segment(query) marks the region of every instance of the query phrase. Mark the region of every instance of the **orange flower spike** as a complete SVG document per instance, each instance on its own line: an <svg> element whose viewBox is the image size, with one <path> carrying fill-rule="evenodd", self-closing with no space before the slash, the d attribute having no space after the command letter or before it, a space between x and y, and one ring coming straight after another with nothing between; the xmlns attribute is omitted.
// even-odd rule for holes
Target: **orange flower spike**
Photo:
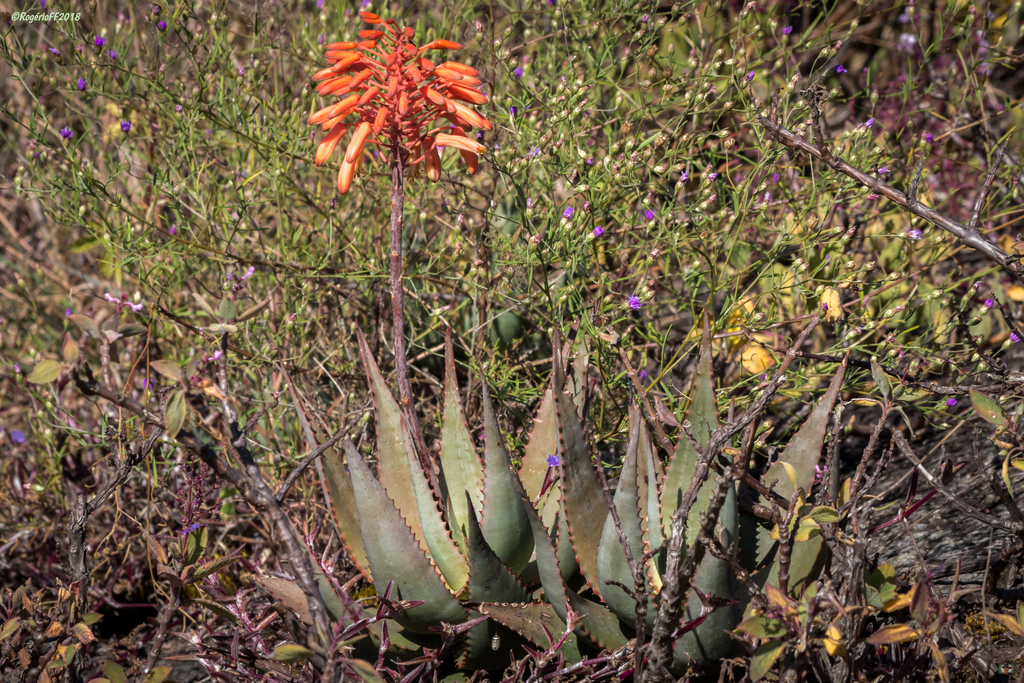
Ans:
<svg viewBox="0 0 1024 683"><path fill-rule="evenodd" d="M419 48L413 42L414 30L364 11L359 18L374 25L374 29L359 31L360 42L332 42L325 53L331 66L316 72L317 92L324 96L343 96L336 102L309 117L310 125L321 125L328 132L316 151L315 160L318 165L327 162L347 130L353 130L338 176L338 190L344 194L349 190L363 160L365 146L372 138L386 155L401 155L403 165L410 169L422 161L430 179L440 180L441 162L438 145L456 148L465 160L470 173L474 172L484 147L464 133L467 128L491 128L490 122L469 106L486 103L488 97L474 88L481 84L477 70L458 62L446 61L439 68L422 54L429 49L457 50L461 45L449 40L435 40ZM440 117L457 125L428 133L422 132Z"/></svg>

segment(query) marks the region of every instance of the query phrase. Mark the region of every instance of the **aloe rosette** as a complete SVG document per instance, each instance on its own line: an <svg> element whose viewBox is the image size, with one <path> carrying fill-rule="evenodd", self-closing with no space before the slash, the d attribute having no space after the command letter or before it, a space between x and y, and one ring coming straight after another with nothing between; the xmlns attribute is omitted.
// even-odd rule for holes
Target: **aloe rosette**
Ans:
<svg viewBox="0 0 1024 683"><path fill-rule="evenodd" d="M515 470L502 438L486 382L481 382L484 444L479 454L462 411L450 336L447 341L438 492L432 490L414 447L406 420L360 334L360 352L374 401L377 433L376 476L365 458L346 440L342 455L325 456L322 479L338 531L357 569L380 590L393 581L393 598L423 602L396 617L388 630L392 647L413 648L435 645L433 629L487 614L490 619L469 629L458 664L471 669L506 667L510 650L521 644L546 648L565 631L569 613L585 615L560 650L568 662L592 652L623 648L634 636L636 601L621 586L633 586L633 577L588 447L582 414L587 358L584 341L569 365L556 342L550 383L539 404L521 466ZM712 373L710 334L704 335L688 412L675 450L664 466L638 408L631 409L628 436L613 501L633 558L650 558L641 564L653 599L647 610L648 627L654 623L671 520L693 478L699 454L719 424ZM707 663L733 654L735 639L729 634L741 617L729 561L706 554L694 577L683 618L691 626L675 641L675 669L682 670L692 662ZM764 477L783 497L812 487L831 410L842 382L841 370L821 401ZM779 562L771 530L738 511L734 482L725 480L728 487L715 538L734 551L758 584L777 581ZM813 534L793 547L789 569L791 589L798 590L816 577L822 558L820 535ZM695 542L700 517L724 479L709 479L688 515L687 546ZM262 579L264 586L288 604L305 602L303 596L281 579ZM320 576L326 602L340 620L346 612L330 581ZM719 605L709 614L701 611L704 604Z"/></svg>

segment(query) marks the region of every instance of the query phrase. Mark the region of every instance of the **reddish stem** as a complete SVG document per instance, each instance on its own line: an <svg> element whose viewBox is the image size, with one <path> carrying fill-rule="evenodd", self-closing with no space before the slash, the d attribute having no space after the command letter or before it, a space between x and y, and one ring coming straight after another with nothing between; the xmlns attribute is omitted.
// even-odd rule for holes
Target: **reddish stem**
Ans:
<svg viewBox="0 0 1024 683"><path fill-rule="evenodd" d="M411 385L409 380L404 328L404 293L402 285L402 247L404 199L404 184L403 151L397 134L392 147L392 176L390 278L395 359L395 367L399 388L401 405L422 467L433 489L439 496L440 488L430 458L415 409L411 400Z"/></svg>

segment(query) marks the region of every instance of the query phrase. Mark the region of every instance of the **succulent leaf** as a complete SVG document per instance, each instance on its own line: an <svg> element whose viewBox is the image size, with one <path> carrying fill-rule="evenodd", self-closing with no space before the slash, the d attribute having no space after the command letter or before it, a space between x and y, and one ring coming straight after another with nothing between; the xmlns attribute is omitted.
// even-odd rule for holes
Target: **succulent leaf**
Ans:
<svg viewBox="0 0 1024 683"><path fill-rule="evenodd" d="M780 462L790 463L795 473L797 486L809 493L815 481L815 469L818 464L832 409L841 389L847 366L848 356L841 364L828 389L808 418L789 442L777 462L772 465L764 476L764 481L767 486L775 485L774 491L789 500L796 491Z"/></svg>
<svg viewBox="0 0 1024 683"><path fill-rule="evenodd" d="M484 503L481 524L484 536L498 558L516 575L523 571L533 552L533 534L522 503L523 487L512 467L497 421L485 377L481 379L483 398L483 415L485 436ZM492 599L488 601L502 602L510 599Z"/></svg>
<svg viewBox="0 0 1024 683"><path fill-rule="evenodd" d="M533 421L533 428L522 459L519 476L530 500L536 500L541 491L550 466L549 457L556 457L559 451L557 417L555 413L554 388L549 386L543 396ZM560 509L558 486L551 486L538 502L539 513L546 528L551 528Z"/></svg>
<svg viewBox="0 0 1024 683"><path fill-rule="evenodd" d="M630 406L630 430L627 448L614 498L614 502L623 534L629 543L631 554L635 562L641 562L645 549L642 537L639 490L637 482L641 420L636 402ZM635 583L613 517L609 514L606 519L598 554L598 576L604 591L603 599L616 616L628 623L635 619L636 601L619 586L610 585L608 581L614 581L631 588ZM655 611L651 602L649 606L648 617L652 626Z"/></svg>
<svg viewBox="0 0 1024 683"><path fill-rule="evenodd" d="M727 633L738 625L741 614L737 605L725 605L715 609L699 627L686 633L675 642L674 653L676 667L685 667L690 659L705 663L731 656L736 646L736 640ZM697 569L692 584L693 588L717 598L732 599L735 593L732 568L728 561L706 554ZM725 503L719 513L719 523L715 534L727 548L736 540L738 519L736 495L731 480L727 476L726 485L730 486ZM691 591L684 614L684 622L700 617L702 602ZM721 484L720 478L715 480L715 488Z"/></svg>
<svg viewBox="0 0 1024 683"><path fill-rule="evenodd" d="M624 646L633 637L632 629L615 616L607 606L590 600L575 592L569 591L566 596L574 612L585 616L580 623L580 628L600 647L609 651L614 651Z"/></svg>
<svg viewBox="0 0 1024 683"><path fill-rule="evenodd" d="M686 417L689 434L702 448L707 445L711 432L720 426L712 376L711 337L709 321L705 313L701 346L692 398ZM671 518L681 503L695 472L699 453L687 434L683 433L679 437L675 452L668 467L661 495L661 515L665 538L670 537ZM704 485L689 513L687 528L687 548L693 543L699 530L699 524L694 523L702 512L706 511L713 496L712 486Z"/></svg>
<svg viewBox="0 0 1024 683"><path fill-rule="evenodd" d="M379 580L393 580L398 598L405 600L421 600L427 603L406 611L395 621L414 632L426 633L440 622L457 623L467 619L467 612L447 588L435 566L417 543L410 528L350 441L345 439L344 448L352 478L363 539L373 539L365 545L371 571Z"/></svg>
<svg viewBox="0 0 1024 683"><path fill-rule="evenodd" d="M465 551L465 527L468 518L467 511L466 492L470 493L475 512L480 515L483 509L484 471L465 420L458 389L450 329L446 335L445 354L446 364L443 421L440 452L441 466L449 498L449 526L460 547Z"/></svg>
<svg viewBox="0 0 1024 683"><path fill-rule="evenodd" d="M378 444L378 455L380 482L406 520L415 519L416 525L408 523L422 550L427 550L448 584L456 594L462 591L468 579L468 564L452 538L442 519L434 493L431 489L414 448L405 418L369 353L365 340L360 333L359 339L377 410Z"/></svg>
<svg viewBox="0 0 1024 683"><path fill-rule="evenodd" d="M547 648L551 645L545 632L545 628L557 641L565 631L565 624L557 614L551 605L547 603L511 604L497 604L490 603L478 605L479 611L516 632L540 648ZM569 663L575 663L581 660L576 634L569 635L559 651Z"/></svg>
<svg viewBox="0 0 1024 683"><path fill-rule="evenodd" d="M468 588L469 599L475 602L529 602L529 595L510 570L499 558L486 540L471 506L469 511L467 543L470 570ZM531 537L530 546L532 552L533 542Z"/></svg>
<svg viewBox="0 0 1024 683"><path fill-rule="evenodd" d="M321 481L339 535L357 568L366 579L372 582L372 577L370 572L359 524L358 514L350 476L342 457L334 448L322 456Z"/></svg>
<svg viewBox="0 0 1024 683"><path fill-rule="evenodd" d="M639 422L639 435L637 461L637 477L638 497L640 508L640 519L645 553L655 548L665 548L665 540L660 520L659 485L664 479L664 473L660 459L656 457L647 426L639 412L637 418ZM648 575L651 589L656 592L660 592L663 582L662 578L666 560L666 551L651 557L648 563Z"/></svg>
<svg viewBox="0 0 1024 683"><path fill-rule="evenodd" d="M560 360L556 353L555 369L553 376L555 391L555 404L558 426L560 463L562 470L562 486L565 515L576 559L584 578L598 596L602 594L602 587L598 579L597 562L598 549L605 520L609 515L604 498L584 434L583 424L572 400L572 395L557 389L565 383Z"/></svg>
<svg viewBox="0 0 1024 683"><path fill-rule="evenodd" d="M564 624L566 620L566 595L567 591L563 579L563 574L559 566L559 561L548 530L543 524L535 508L524 499L524 507L533 532L535 545L537 567L541 583L545 593L545 597Z"/></svg>

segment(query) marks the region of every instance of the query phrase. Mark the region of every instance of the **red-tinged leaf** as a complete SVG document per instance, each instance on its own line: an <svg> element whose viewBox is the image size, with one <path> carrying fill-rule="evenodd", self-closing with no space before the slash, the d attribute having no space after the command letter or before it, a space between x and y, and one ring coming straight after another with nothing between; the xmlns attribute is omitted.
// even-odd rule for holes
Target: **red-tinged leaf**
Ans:
<svg viewBox="0 0 1024 683"><path fill-rule="evenodd" d="M558 444L557 418L555 413L553 388L549 385L542 398L533 421L533 427L521 463L519 475L530 501L535 500L540 492L550 467L549 458L553 457L557 458ZM546 529L551 529L559 510L560 483L555 483L538 502L539 514Z"/></svg>
<svg viewBox="0 0 1024 683"><path fill-rule="evenodd" d="M96 638L91 629L86 624L79 622L72 626L71 630L80 643L87 645L96 641Z"/></svg>
<svg viewBox="0 0 1024 683"><path fill-rule="evenodd" d="M336 449L323 454L321 471L322 485L338 532L356 567L367 580L373 582L360 529L354 493L349 472L341 454Z"/></svg>
<svg viewBox="0 0 1024 683"><path fill-rule="evenodd" d="M530 523L523 508L522 496L525 492L519 478L512 470L512 466L499 429L485 377L481 377L484 430L485 434L484 502L480 525L488 544L500 560L516 575L522 572L533 553L534 541ZM501 602L510 601L490 598L489 602Z"/></svg>
<svg viewBox="0 0 1024 683"><path fill-rule="evenodd" d="M710 323L705 314L704 326L695 382L692 391L692 397L686 416L689 434L681 433L666 473L661 495L661 517L665 539L669 538L672 517L680 505L694 475L699 454L690 436L703 448L709 441L711 432L720 426L712 374L712 365ZM690 547L699 532L699 515L707 510L714 493L713 486L707 482L700 491L688 517L686 546Z"/></svg>
<svg viewBox="0 0 1024 683"><path fill-rule="evenodd" d="M295 581L275 577L255 576L254 580L277 600L281 602L299 617L302 622L308 625L312 625L312 617L308 605L308 601L305 594Z"/></svg>
<svg viewBox="0 0 1024 683"><path fill-rule="evenodd" d="M872 634L865 641L875 645L892 644L914 641L919 638L919 632L910 626L903 624L887 626Z"/></svg>
<svg viewBox="0 0 1024 683"><path fill-rule="evenodd" d="M751 663L748 673L750 679L755 682L764 678L784 649L786 643L781 640L772 640L760 645L755 651L751 659Z"/></svg>
<svg viewBox="0 0 1024 683"><path fill-rule="evenodd" d="M598 550L605 521L609 514L584 434L583 425L570 394L560 390L565 381L560 349L555 348L555 367L552 377L559 436L559 453L562 467L564 507L572 544L580 570L592 590L600 597L604 588L598 580L597 563Z"/></svg>
<svg viewBox="0 0 1024 683"><path fill-rule="evenodd" d="M450 329L446 334L445 355L446 364L443 419L442 425L440 454L441 466L449 498L449 524L461 541L460 545L464 548L468 515L466 493L470 495L475 512L479 516L483 509L484 471L465 420L458 388Z"/></svg>
<svg viewBox="0 0 1024 683"><path fill-rule="evenodd" d="M624 536L628 540L631 554L635 562L640 560L647 548L643 545L640 513L641 505L637 480L640 434L642 421L638 406L635 401L630 405L629 416L630 428L626 451L614 497L614 502ZM614 581L633 589L634 579L612 516L608 514L603 530L598 555L598 578L604 589L603 599L617 617L628 623L635 619L637 602L619 586L608 583ZM653 625L653 620L656 610L651 599L648 610L649 625Z"/></svg>
<svg viewBox="0 0 1024 683"><path fill-rule="evenodd" d="M397 597L403 600L423 600L424 604L406 611L396 619L402 626L419 633L430 633L429 629L442 621L450 624L459 623L467 619L466 611L445 586L436 568L415 540L410 529L354 446L346 438L344 446L356 498L362 536L365 542L369 565L377 585L385 585L389 581L394 580Z"/></svg>

